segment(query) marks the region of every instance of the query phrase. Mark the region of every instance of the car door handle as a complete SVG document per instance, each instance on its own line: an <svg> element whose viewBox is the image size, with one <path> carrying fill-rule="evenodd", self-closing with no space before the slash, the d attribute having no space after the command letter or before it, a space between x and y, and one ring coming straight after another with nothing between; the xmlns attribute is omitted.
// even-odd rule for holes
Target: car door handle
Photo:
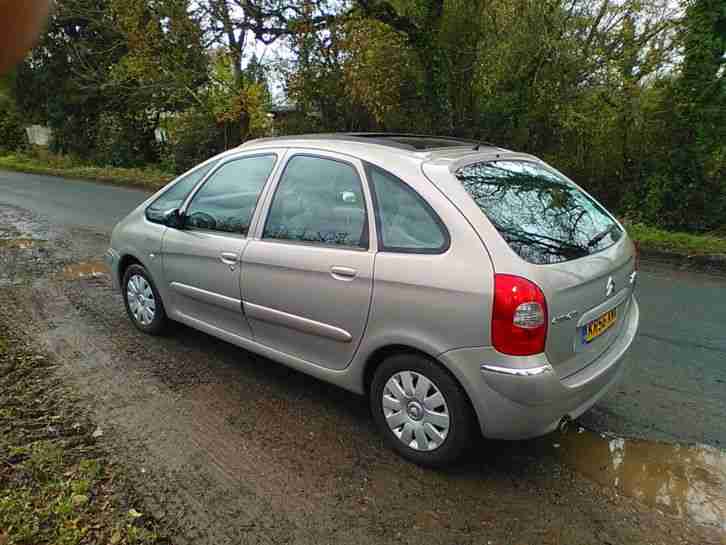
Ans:
<svg viewBox="0 0 726 545"><path fill-rule="evenodd" d="M238 255L234 253L230 252L222 252L219 257L221 262L232 267L236 266L238 259Z"/></svg>
<svg viewBox="0 0 726 545"><path fill-rule="evenodd" d="M357 270L352 268L339 266L332 266L330 269L331 275L335 278L341 280L352 280L357 276L358 272Z"/></svg>

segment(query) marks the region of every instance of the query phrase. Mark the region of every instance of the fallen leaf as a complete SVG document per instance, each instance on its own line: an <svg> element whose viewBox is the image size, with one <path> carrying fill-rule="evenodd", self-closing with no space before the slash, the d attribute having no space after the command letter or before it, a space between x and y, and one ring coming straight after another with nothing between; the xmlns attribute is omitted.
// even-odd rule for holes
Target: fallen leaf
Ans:
<svg viewBox="0 0 726 545"><path fill-rule="evenodd" d="M72 496L71 500L74 506L81 506L87 504L89 500L88 496L80 494Z"/></svg>

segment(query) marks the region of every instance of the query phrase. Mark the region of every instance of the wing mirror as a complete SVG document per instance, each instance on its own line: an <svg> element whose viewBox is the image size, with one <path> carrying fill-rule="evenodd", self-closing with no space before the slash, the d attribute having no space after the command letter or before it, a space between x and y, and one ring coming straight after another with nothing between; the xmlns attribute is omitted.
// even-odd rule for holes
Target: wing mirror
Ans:
<svg viewBox="0 0 726 545"><path fill-rule="evenodd" d="M185 219L185 215L181 214L179 209L173 209L168 211L164 215L164 220L163 222L166 226L179 229L184 227Z"/></svg>

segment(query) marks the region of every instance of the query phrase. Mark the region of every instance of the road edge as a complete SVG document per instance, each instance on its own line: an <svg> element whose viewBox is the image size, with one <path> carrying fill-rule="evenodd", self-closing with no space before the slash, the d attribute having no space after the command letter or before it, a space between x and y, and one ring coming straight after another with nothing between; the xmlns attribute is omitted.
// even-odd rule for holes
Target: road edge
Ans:
<svg viewBox="0 0 726 545"><path fill-rule="evenodd" d="M97 175L93 175L76 172L69 173L62 170L49 167L21 167L0 163L0 171L39 175L58 178L62 180L79 180L120 187L125 187L144 190L150 193L154 193L174 179L172 178L164 182L154 183L153 184L136 180L132 178L119 178L110 176L106 177Z"/></svg>
<svg viewBox="0 0 726 545"><path fill-rule="evenodd" d="M653 262L664 263L679 269L723 275L726 275L726 254L693 254L691 255L665 251L655 248L643 247L641 244L640 249L641 259Z"/></svg>

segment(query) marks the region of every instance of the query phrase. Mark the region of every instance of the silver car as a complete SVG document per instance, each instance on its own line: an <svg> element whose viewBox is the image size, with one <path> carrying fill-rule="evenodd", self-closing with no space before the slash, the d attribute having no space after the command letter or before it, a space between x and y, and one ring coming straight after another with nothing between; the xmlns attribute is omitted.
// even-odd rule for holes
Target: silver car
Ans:
<svg viewBox="0 0 726 545"><path fill-rule="evenodd" d="M115 227L107 259L131 320L143 333L158 334L174 320L369 398L372 415L388 443L406 458L423 465L441 465L458 458L480 430L486 438L520 439L545 434L590 409L623 374L623 357L635 337L640 314L634 295L638 263L635 249L622 226L600 204L567 177L535 157L476 142L439 137L366 133L298 136L255 140L204 162L151 197Z"/></svg>

